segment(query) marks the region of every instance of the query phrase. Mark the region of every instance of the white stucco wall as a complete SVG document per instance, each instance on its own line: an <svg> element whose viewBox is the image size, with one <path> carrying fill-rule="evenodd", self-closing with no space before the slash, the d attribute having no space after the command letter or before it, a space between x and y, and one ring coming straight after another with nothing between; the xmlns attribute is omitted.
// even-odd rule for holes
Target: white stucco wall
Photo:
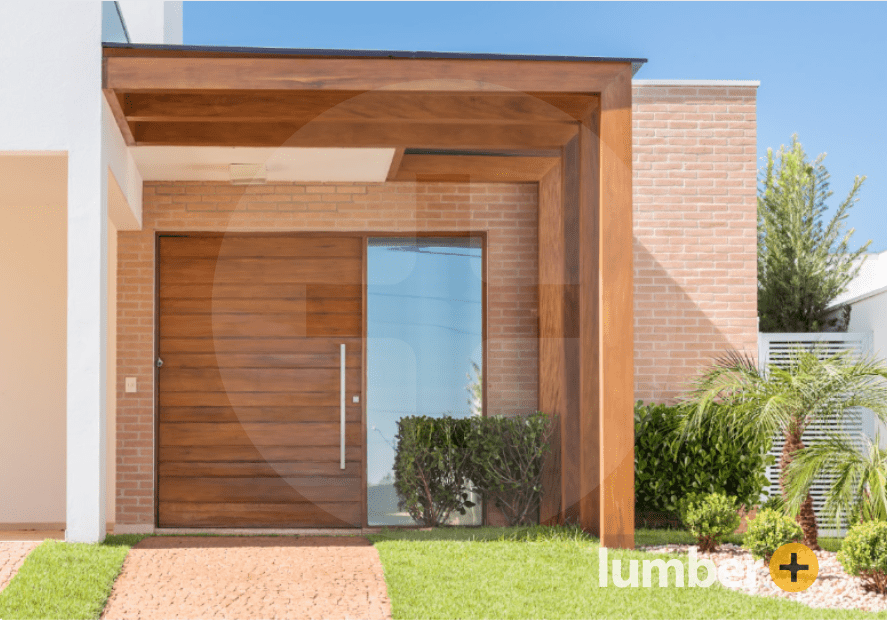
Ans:
<svg viewBox="0 0 887 620"><path fill-rule="evenodd" d="M879 253L868 253L863 255L857 276L848 284L847 290L832 301L831 306L836 307L862 298L882 289L887 289L887 251Z"/></svg>
<svg viewBox="0 0 887 620"><path fill-rule="evenodd" d="M12 239L30 239L32 245L4 244L11 251L9 279L29 278L26 261L15 259L40 250L54 254L66 246L66 274L50 286L57 300L58 291L67 289L63 315L48 323L38 293L0 298L4 313L20 317L22 331L64 330L66 335L33 350L42 360L64 359L63 371L53 375L34 367L15 369L12 374L26 383L14 383L0 404L0 411L28 401L28 386L39 376L41 397L53 402L52 411L44 414L53 424L36 430L24 426L11 435L0 435L0 450L18 450L15 446L64 429L64 450L51 441L38 441L27 458L41 468L12 474L12 494L3 496L3 504L14 504L16 523L65 522L70 540L92 541L103 538L105 525L105 397L106 243L105 239L107 166L102 163L101 48L101 4L97 2L58 2L0 3L0 83L4 83L0 107L0 154L67 153L66 240L50 237L46 240L38 224L21 220L2 231ZM34 180L19 177L2 190L13 194ZM38 500L24 490L25 485L48 485ZM14 345L15 334L0 345L4 352ZM58 466L60 454L64 454L64 468ZM36 206L19 203L22 210ZM65 508L61 519L58 506Z"/></svg>
<svg viewBox="0 0 887 620"><path fill-rule="evenodd" d="M114 189L113 198L120 198L111 207L112 219L119 230L137 230L141 228L142 218L142 189L143 181L135 161L118 128L107 100L103 97L101 102L102 106L102 146L113 181Z"/></svg>
<svg viewBox="0 0 887 620"><path fill-rule="evenodd" d="M847 332L857 332L871 334L871 354L887 362L887 290L882 290L851 303L851 314ZM877 420L873 414L869 413L864 419L864 431L871 439L880 434L881 446L887 448L887 425ZM870 273L864 277L868 278L872 274ZM861 285L857 283L857 291Z"/></svg>
<svg viewBox="0 0 887 620"><path fill-rule="evenodd" d="M870 332L872 336L872 353L883 359L887 359L887 290L858 301L852 305L850 320L848 328L848 332Z"/></svg>
<svg viewBox="0 0 887 620"><path fill-rule="evenodd" d="M106 388L107 400L107 450L106 465L107 475L106 520L109 525L115 521L116 477L116 393L117 379L116 365L117 301L116 297L117 245L117 230L109 217L108 230L108 330L107 355L107 384Z"/></svg>
<svg viewBox="0 0 887 620"><path fill-rule="evenodd" d="M106 510L111 506L106 493L107 406L108 308L108 187L111 174L125 199L120 203L134 208L128 219L140 223L141 179L114 123L102 92L101 2L97 0L48 0L35 3L0 3L0 116L0 166L26 154L37 162L43 157L62 157L67 174L61 199L49 210L47 198L32 194L48 188L50 177L35 165L24 174L8 176L0 189L0 211L3 275L0 281L0 315L10 318L0 336L0 357L22 361L2 368L3 382L0 391L0 417L10 428L0 427L0 454L19 456L14 466L3 464L0 482L0 523L65 523L67 540L94 541L104 537ZM12 417L11 411L25 411L24 417ZM10 289L23 294L5 294Z"/></svg>

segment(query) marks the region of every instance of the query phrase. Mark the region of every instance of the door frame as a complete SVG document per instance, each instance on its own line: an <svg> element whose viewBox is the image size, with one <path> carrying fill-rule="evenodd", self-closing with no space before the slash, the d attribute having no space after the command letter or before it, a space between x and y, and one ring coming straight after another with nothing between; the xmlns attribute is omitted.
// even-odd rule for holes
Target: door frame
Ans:
<svg viewBox="0 0 887 620"><path fill-rule="evenodd" d="M482 353L482 408L484 416L488 415L487 363L488 351L487 341L488 329L488 234L487 230L435 231L419 231L415 232L393 231L254 231L154 230L154 304L153 313L154 329L153 358L151 362L153 373L153 439L152 443L153 489L153 526L159 528L159 504L158 471L160 421L159 414L159 370L156 362L159 358L160 332L160 238L165 237L221 237L228 233L248 237L303 237L307 238L328 237L354 237L362 239L362 306L361 345L362 349L361 398L361 521L363 529L368 527L367 484L367 350L367 281L368 267L367 258L368 238L374 237L409 238L446 237L475 237L481 239L482 277L481 294L482 308L481 331ZM482 523L487 522L487 506L483 502ZM411 528L420 526L401 526Z"/></svg>

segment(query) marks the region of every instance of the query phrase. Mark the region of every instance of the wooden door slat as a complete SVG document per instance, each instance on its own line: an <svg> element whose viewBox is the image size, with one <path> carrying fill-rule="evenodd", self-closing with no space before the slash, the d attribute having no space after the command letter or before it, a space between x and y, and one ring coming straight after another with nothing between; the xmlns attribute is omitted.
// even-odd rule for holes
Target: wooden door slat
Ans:
<svg viewBox="0 0 887 620"><path fill-rule="evenodd" d="M215 446L265 446L286 445L294 447L317 446L340 446L340 423L336 422L287 423L270 422L242 424L236 423L176 423L160 422L158 446L188 445ZM346 445L361 445L363 440L360 427L355 424L346 424Z"/></svg>
<svg viewBox="0 0 887 620"><path fill-rule="evenodd" d="M204 353L225 354L240 353L281 354L331 356L338 357L340 344L346 344L346 352L360 351L362 347L361 339L355 337L267 338L180 338L165 337L162 333L159 341L161 354L182 353Z"/></svg>
<svg viewBox="0 0 887 620"><path fill-rule="evenodd" d="M328 461L324 462L209 462L197 463L184 461L161 462L158 466L158 475L165 478L180 477L242 477L257 478L261 477L282 478L312 476L337 476L356 477L360 476L361 465L360 461L346 462L345 470L340 470L340 464Z"/></svg>
<svg viewBox="0 0 887 620"><path fill-rule="evenodd" d="M211 368L181 368L169 369L160 387L160 393L189 391L220 392L268 392L288 388L288 392L295 394L307 392L335 392L337 399L340 388L340 368L308 368L290 369L268 368ZM346 369L346 384L350 391L359 390L360 380L360 369Z"/></svg>
<svg viewBox="0 0 887 620"><path fill-rule="evenodd" d="M183 258L226 258L241 257L256 258L281 257L287 258L336 257L345 257L358 258L361 253L361 239L357 237L300 237L272 236L261 238L231 234L214 237L161 237L161 254L164 260L173 260Z"/></svg>
<svg viewBox="0 0 887 620"><path fill-rule="evenodd" d="M165 260L161 255L161 269L166 275L167 283L188 284L235 284L244 283L267 284L299 284L303 285L340 283L345 284L361 284L361 272L354 269L355 258L301 258L297 260L282 258L188 258Z"/></svg>
<svg viewBox="0 0 887 620"><path fill-rule="evenodd" d="M182 338L233 338L256 337L280 337L359 336L361 332L362 321L360 313L265 313L261 312L247 313L233 313L216 312L204 314L160 314L160 328L165 337Z"/></svg>
<svg viewBox="0 0 887 620"><path fill-rule="evenodd" d="M221 352L205 353L168 353L163 356L164 368L170 369L175 368L217 368L264 369L333 368L338 369L340 365L339 350L322 353L225 353ZM362 361L359 349L353 348L346 353L346 367L360 370Z"/></svg>
<svg viewBox="0 0 887 620"><path fill-rule="evenodd" d="M359 497L360 477L323 476L292 478L196 478L158 477L158 493L160 501L189 502L221 502L234 503L251 502L274 503L341 501L343 497Z"/></svg>
<svg viewBox="0 0 887 620"><path fill-rule="evenodd" d="M247 527L266 527L273 528L289 527L298 528L310 523L312 527L360 527L362 519L362 509L359 502L294 502L286 504L246 503L230 503L226 502L210 503L178 502L166 501L159 505L159 527L204 527L208 528Z"/></svg>
<svg viewBox="0 0 887 620"><path fill-rule="evenodd" d="M186 284L161 280L158 289L160 299L194 299L201 298L230 299L304 299L308 297L319 299L352 299L361 297L361 286L352 284L335 284L273 283L267 284L252 282L229 283L209 281Z"/></svg>
<svg viewBox="0 0 887 620"><path fill-rule="evenodd" d="M301 463L306 462L336 462L339 457L339 446L315 446L297 447L285 445L281 446L263 446L245 445L243 446L158 446L158 462L184 462L199 463L228 462L264 462L268 461ZM355 461L361 458L362 446L346 446L346 462Z"/></svg>
<svg viewBox="0 0 887 620"><path fill-rule="evenodd" d="M339 393L328 390L320 392L227 392L223 391L211 392L195 392L191 391L183 392L159 392L158 399L160 408L168 406L193 406L197 404L204 406L260 407L267 406L339 406Z"/></svg>
<svg viewBox="0 0 887 620"><path fill-rule="evenodd" d="M195 405L183 407L165 407L160 409L160 422L214 422L225 423L300 422L326 422L339 420L340 412L339 407L301 407L297 406L287 407L212 407ZM358 404L349 403L346 407L346 422L351 423L361 423L361 408Z"/></svg>

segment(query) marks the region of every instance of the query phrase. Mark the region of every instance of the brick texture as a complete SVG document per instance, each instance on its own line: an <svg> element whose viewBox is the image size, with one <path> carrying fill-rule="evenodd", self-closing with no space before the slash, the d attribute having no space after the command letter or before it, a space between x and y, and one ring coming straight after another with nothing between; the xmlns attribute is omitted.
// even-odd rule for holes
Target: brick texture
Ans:
<svg viewBox="0 0 887 620"><path fill-rule="evenodd" d="M373 231L409 232L487 231L488 291L487 365L488 411L492 414L516 415L534 411L537 404L538 351L537 312L537 220L538 192L535 184L277 184L253 186L193 182L144 183L143 230L118 233L117 458L117 524L153 524L154 334L154 242L156 231ZM124 393L124 377L137 377L139 393Z"/></svg>
<svg viewBox="0 0 887 620"><path fill-rule="evenodd" d="M756 252L756 89L752 87L713 87L635 86L633 90L635 314L635 397L649 402L669 402L678 399L696 372L729 348L757 354Z"/></svg>

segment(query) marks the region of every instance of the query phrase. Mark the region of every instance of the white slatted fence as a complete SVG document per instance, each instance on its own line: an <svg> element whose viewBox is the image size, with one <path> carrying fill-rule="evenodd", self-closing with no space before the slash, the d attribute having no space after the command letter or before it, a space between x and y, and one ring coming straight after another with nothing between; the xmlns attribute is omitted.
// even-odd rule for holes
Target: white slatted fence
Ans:
<svg viewBox="0 0 887 620"><path fill-rule="evenodd" d="M843 352L856 356L867 354L871 349L871 333L760 333L758 358L761 368L766 369L770 364L783 367L789 363L792 351L800 347L816 350L822 359ZM864 436L874 437L874 420L871 412L861 409L847 415L840 429L834 421L812 423L805 431L802 438L806 446L821 440L836 430L840 430L861 446ZM811 494L821 537L842 536L846 533L845 524L823 519L821 511L825 501L824 496L829 487L830 479L824 478L814 484ZM770 485L767 490L770 495L778 495L780 471L779 462L784 442L783 436L776 436L770 453L775 457L775 464L766 470Z"/></svg>

